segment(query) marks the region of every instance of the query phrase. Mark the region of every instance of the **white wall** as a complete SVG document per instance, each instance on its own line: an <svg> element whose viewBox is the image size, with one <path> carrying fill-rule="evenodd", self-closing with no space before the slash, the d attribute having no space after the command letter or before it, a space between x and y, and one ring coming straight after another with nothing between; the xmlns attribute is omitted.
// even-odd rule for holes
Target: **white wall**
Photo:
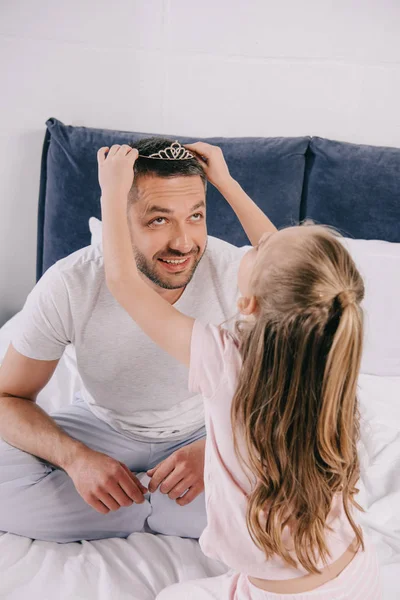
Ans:
<svg viewBox="0 0 400 600"><path fill-rule="evenodd" d="M396 0L204 0L197 2L186 0L0 0L0 214L0 325L21 307L35 280L36 227L40 158L46 118L53 116L69 124L173 134L242 136L316 135L354 142L400 146L400 2Z"/></svg>

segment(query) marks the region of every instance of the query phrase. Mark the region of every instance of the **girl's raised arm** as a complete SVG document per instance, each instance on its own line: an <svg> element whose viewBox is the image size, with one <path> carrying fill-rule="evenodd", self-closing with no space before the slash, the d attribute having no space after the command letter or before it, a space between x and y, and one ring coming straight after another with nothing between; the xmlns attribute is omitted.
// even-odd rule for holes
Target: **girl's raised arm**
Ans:
<svg viewBox="0 0 400 600"><path fill-rule="evenodd" d="M134 173L133 167L138 155L138 151L127 145L115 145L110 148L103 147L98 151L99 181L102 192L101 202L103 229L103 252L106 283L111 293L137 324L154 342L185 365L189 366L191 338L194 320L182 314L143 281L138 271L134 257L127 218L127 210L128 194L132 185Z"/></svg>

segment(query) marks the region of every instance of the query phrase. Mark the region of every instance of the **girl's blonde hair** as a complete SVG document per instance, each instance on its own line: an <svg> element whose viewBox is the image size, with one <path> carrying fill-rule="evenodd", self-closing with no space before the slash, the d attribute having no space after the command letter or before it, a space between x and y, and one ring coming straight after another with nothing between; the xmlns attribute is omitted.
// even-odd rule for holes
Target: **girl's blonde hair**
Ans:
<svg viewBox="0 0 400 600"><path fill-rule="evenodd" d="M325 539L326 523L334 495L341 493L346 515L354 531L358 546L363 546L362 533L353 520L350 505L361 508L354 499L359 472L359 464L356 446L359 436L359 417L356 390L362 350L363 318L360 303L364 295L363 281L352 259L334 230L323 226L310 225L299 228L299 235L282 250L279 262L269 264L267 248L257 259L250 284L258 306L256 318L236 324L243 364L232 406L232 420L235 449L240 460L248 466L255 479L247 510L247 527L253 540L269 559L275 553L293 566L297 566L283 540L284 529L288 526L299 563L310 573L318 573L317 563L319 556L325 564L329 553ZM244 437L248 460L244 460L238 445L237 431Z"/></svg>

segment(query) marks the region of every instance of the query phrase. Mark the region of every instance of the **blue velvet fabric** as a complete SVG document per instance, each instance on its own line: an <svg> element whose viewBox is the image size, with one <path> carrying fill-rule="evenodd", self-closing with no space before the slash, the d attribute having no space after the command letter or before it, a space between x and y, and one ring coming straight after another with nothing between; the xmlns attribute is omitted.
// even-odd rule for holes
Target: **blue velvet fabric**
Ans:
<svg viewBox="0 0 400 600"><path fill-rule="evenodd" d="M125 132L68 126L53 118L47 121L47 129L43 150L38 221L37 279L57 260L90 243L88 220L90 216L100 217L100 190L97 177L97 151L100 147L130 142L155 134ZM221 146L233 177L239 181L245 190L262 208L278 227L297 223L300 217L300 207L305 167L305 155L309 142L309 137L296 138L208 138L203 140ZM232 210L216 189L210 183L207 194L207 224L209 233L237 245L249 243ZM201 139L167 136L188 143Z"/></svg>
<svg viewBox="0 0 400 600"><path fill-rule="evenodd" d="M306 171L301 212L301 219L308 217L320 223L328 224L337 228L348 237L367 239L377 239L400 243L400 149L345 143L315 137L311 139L306 162Z"/></svg>

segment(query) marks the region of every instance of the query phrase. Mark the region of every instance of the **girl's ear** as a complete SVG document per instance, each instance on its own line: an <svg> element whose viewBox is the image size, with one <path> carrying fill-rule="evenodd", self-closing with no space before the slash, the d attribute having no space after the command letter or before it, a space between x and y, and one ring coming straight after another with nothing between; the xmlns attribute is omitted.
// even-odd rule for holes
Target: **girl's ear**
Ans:
<svg viewBox="0 0 400 600"><path fill-rule="evenodd" d="M257 302L255 296L251 296L250 298L246 297L240 297L237 303L238 308L240 312L244 315L248 316L254 314L257 310L258 307Z"/></svg>

